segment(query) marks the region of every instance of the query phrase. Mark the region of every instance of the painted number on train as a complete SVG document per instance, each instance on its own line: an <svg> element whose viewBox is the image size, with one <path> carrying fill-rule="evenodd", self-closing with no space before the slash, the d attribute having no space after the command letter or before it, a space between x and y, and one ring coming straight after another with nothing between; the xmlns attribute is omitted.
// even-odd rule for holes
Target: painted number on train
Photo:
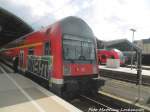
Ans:
<svg viewBox="0 0 150 112"><path fill-rule="evenodd" d="M28 58L28 68L27 68L29 72L33 73L33 74L45 79L48 80L50 79L50 74L52 66L52 57L50 56L39 56L29 55Z"/></svg>

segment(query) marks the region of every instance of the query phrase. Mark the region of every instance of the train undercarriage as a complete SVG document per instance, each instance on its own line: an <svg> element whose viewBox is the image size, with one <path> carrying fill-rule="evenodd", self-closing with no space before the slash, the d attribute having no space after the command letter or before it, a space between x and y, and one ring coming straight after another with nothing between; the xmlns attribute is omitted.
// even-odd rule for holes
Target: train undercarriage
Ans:
<svg viewBox="0 0 150 112"><path fill-rule="evenodd" d="M55 84L53 85L51 90L55 93L64 98L64 99L68 99L68 98L70 99L82 94L90 95L94 95L97 94L98 88L98 81L97 79L98 75L96 74L91 76L86 76L70 77L72 76L68 77L69 76L65 77L64 78L64 84L60 85L56 84L58 85Z"/></svg>

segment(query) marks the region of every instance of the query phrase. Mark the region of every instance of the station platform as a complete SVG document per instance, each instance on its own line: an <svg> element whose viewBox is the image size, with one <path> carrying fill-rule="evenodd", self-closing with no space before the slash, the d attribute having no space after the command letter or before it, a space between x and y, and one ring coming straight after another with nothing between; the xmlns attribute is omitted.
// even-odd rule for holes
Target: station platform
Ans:
<svg viewBox="0 0 150 112"><path fill-rule="evenodd" d="M141 108L142 109L138 112L150 112L150 88L149 86L145 86L141 85L139 90L139 86L138 86L135 84L127 82L122 81L109 78L103 77L100 78L103 79L105 81L105 85L100 88L99 91L100 94L103 94L110 97L120 101L123 102L127 103L128 104L134 105ZM139 97L139 101L137 100Z"/></svg>
<svg viewBox="0 0 150 112"><path fill-rule="evenodd" d="M122 72L132 74L137 74L137 71L134 67L131 71L131 68L124 67L114 68L109 68L105 66L100 65L99 68L99 69L112 70L110 71ZM142 70L142 75L149 76L150 76L150 70Z"/></svg>
<svg viewBox="0 0 150 112"><path fill-rule="evenodd" d="M0 112L81 112L81 110L80 110L69 103L60 98L54 94L35 83L29 79L17 73L8 73L2 66L1 67L2 63L0 63Z"/></svg>
<svg viewBox="0 0 150 112"><path fill-rule="evenodd" d="M137 77L138 79L137 75L137 71L134 67L131 71L131 68L124 67L114 68L109 68L105 66L100 65L99 68L100 75L104 77L108 77L114 79L116 79L128 82L137 83ZM142 70L142 84L145 85L150 86L150 70Z"/></svg>

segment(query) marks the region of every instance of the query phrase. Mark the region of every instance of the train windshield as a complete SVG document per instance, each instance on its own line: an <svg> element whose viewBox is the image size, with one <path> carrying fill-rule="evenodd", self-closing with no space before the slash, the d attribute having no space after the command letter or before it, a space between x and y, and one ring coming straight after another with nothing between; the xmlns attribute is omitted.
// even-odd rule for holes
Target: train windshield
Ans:
<svg viewBox="0 0 150 112"><path fill-rule="evenodd" d="M121 61L125 62L125 58L123 54L120 50L116 49L113 49L114 51L118 53L119 56Z"/></svg>
<svg viewBox="0 0 150 112"><path fill-rule="evenodd" d="M67 60L95 60L95 50L93 40L87 39L85 39L77 37L70 35L64 35L63 43L63 47L64 59Z"/></svg>

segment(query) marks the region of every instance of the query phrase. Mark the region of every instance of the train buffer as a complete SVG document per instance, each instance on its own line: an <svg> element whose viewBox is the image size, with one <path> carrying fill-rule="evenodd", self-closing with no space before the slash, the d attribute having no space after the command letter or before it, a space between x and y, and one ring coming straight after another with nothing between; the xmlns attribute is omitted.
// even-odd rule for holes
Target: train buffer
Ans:
<svg viewBox="0 0 150 112"><path fill-rule="evenodd" d="M80 110L67 102L60 98L54 94L35 83L29 79L23 76L16 73L7 73L4 68L0 66L0 112L81 112Z"/></svg>

